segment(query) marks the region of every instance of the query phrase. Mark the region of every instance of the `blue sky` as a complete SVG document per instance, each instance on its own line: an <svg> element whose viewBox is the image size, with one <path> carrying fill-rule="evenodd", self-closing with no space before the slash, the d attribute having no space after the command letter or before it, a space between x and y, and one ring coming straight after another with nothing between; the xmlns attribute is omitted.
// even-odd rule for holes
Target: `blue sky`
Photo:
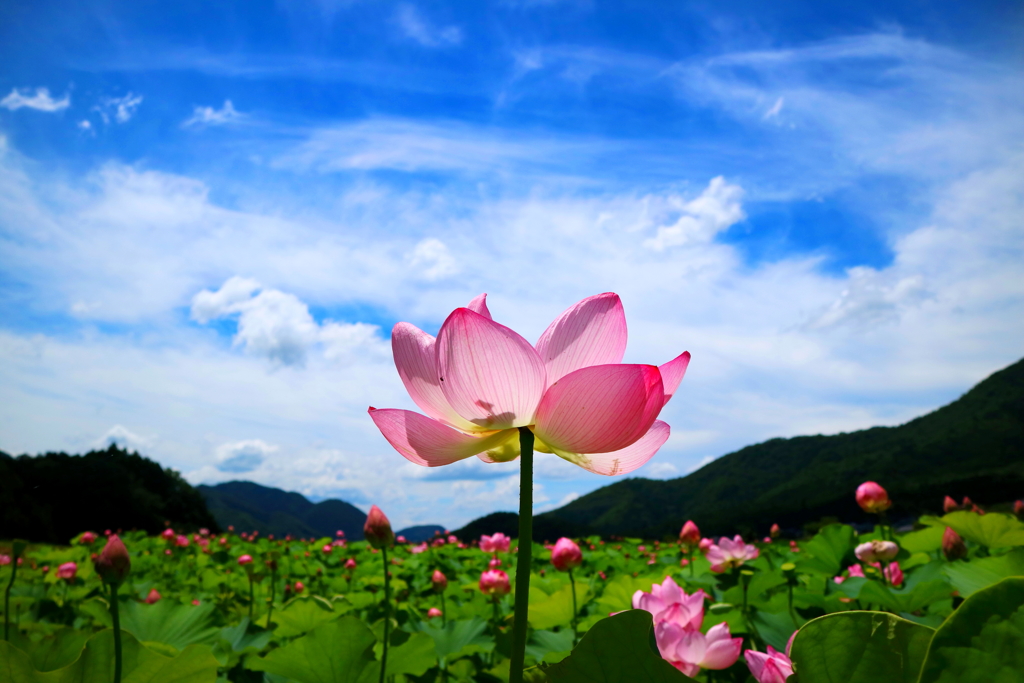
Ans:
<svg viewBox="0 0 1024 683"><path fill-rule="evenodd" d="M622 295L630 328L629 361L662 363L687 348L694 358L681 391L665 412L674 436L639 476L678 477L721 454L764 438L896 424L951 400L991 372L1024 356L1024 11L1018 3L606 3L565 1L442 3L282 0L226 3L5 3L0 12L0 360L0 449L10 452L82 451L113 440L139 449L199 483L243 477L309 494L383 505L397 522L457 525L495 509L515 508L516 467L471 462L431 472L408 464L388 447L365 414L366 407L412 407L391 364L388 336L393 323L407 319L434 333L449 311L486 290L495 317L534 340L557 313L587 295L612 290ZM552 457L538 462L538 510L547 509L610 482Z"/></svg>

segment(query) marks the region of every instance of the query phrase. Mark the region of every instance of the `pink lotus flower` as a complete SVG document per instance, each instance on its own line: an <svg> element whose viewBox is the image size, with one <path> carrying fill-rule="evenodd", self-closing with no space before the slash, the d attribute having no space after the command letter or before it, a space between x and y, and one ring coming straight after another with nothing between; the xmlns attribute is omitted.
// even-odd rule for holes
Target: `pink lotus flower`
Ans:
<svg viewBox="0 0 1024 683"><path fill-rule="evenodd" d="M698 547L701 552L706 555L707 551L715 544L710 538L702 538L699 542Z"/></svg>
<svg viewBox="0 0 1024 683"><path fill-rule="evenodd" d="M337 530L336 533L336 537L339 538L345 538L345 532L342 530Z"/></svg>
<svg viewBox="0 0 1024 683"><path fill-rule="evenodd" d="M372 548L379 549L385 547L390 547L394 544L395 538L392 528L388 519L378 506L373 505L368 514L364 527L364 538Z"/></svg>
<svg viewBox="0 0 1024 683"><path fill-rule="evenodd" d="M11 564L11 556L6 554L0 554L0 566L5 566Z"/></svg>
<svg viewBox="0 0 1024 683"><path fill-rule="evenodd" d="M879 561L889 561L895 558L899 551L899 546L895 543L890 541L874 540L856 546L854 553L861 562L871 563Z"/></svg>
<svg viewBox="0 0 1024 683"><path fill-rule="evenodd" d="M904 575L899 565L899 563L894 561L884 567L883 574L888 582L895 587L902 585L904 579Z"/></svg>
<svg viewBox="0 0 1024 683"><path fill-rule="evenodd" d="M1013 511L1016 516L1020 517L1024 517L1024 500L1016 500L1013 505Z"/></svg>
<svg viewBox="0 0 1024 683"><path fill-rule="evenodd" d="M501 566L502 562L499 558L493 557L488 563L488 567L491 569L495 569Z"/></svg>
<svg viewBox="0 0 1024 683"><path fill-rule="evenodd" d="M58 568L57 573L58 578L70 581L75 578L77 571L77 565L74 561L61 564Z"/></svg>
<svg viewBox="0 0 1024 683"><path fill-rule="evenodd" d="M187 536L183 535L178 535L175 542L178 547L185 547L189 546L190 542Z"/></svg>
<svg viewBox="0 0 1024 683"><path fill-rule="evenodd" d="M850 578L855 577L866 578L862 567L859 563L848 567L848 574Z"/></svg>
<svg viewBox="0 0 1024 683"><path fill-rule="evenodd" d="M321 549L324 554L331 554L333 547L331 544L325 544Z"/></svg>
<svg viewBox="0 0 1024 683"><path fill-rule="evenodd" d="M441 610L435 607L433 607L428 610L427 615L428 618L434 618L441 617L443 613Z"/></svg>
<svg viewBox="0 0 1024 683"><path fill-rule="evenodd" d="M508 552L511 539L502 533L498 532L490 536L486 535L482 535L480 541L480 549L485 552L489 553L504 552Z"/></svg>
<svg viewBox="0 0 1024 683"><path fill-rule="evenodd" d="M427 541L417 545L410 546L409 551L413 554L419 554L425 552L429 547Z"/></svg>
<svg viewBox="0 0 1024 683"><path fill-rule="evenodd" d="M690 357L688 352L661 366L621 364L626 342L625 316L618 295L608 293L586 298L560 315L533 346L514 331L492 320L483 294L448 316L436 339L408 323L398 323L393 330L392 343L396 367L412 399L427 415L396 409L369 409L370 416L392 446L411 462L428 467L446 465L474 455L488 463L515 460L519 455L518 427L529 427L536 436L535 449L557 455L597 474L614 475L630 472L647 462L668 438L670 427L656 418L683 378Z"/></svg>
<svg viewBox="0 0 1024 683"><path fill-rule="evenodd" d="M559 539L553 547L551 560L553 565L560 571L568 571L580 566L583 560L581 551L578 545L570 539L564 537Z"/></svg>
<svg viewBox="0 0 1024 683"><path fill-rule="evenodd" d="M239 557L237 561L239 565L244 566L251 564L253 560L252 556L248 554L244 554Z"/></svg>
<svg viewBox="0 0 1024 683"><path fill-rule="evenodd" d="M721 573L731 568L739 566L758 557L759 551L755 546L745 543L740 535L731 540L726 537L720 538L718 545L713 545L707 552L706 556L711 565L711 571L715 573Z"/></svg>
<svg viewBox="0 0 1024 683"><path fill-rule="evenodd" d="M440 593L444 592L447 589L448 583L447 577L439 570L435 570L432 575L431 580L432 588L435 592Z"/></svg>
<svg viewBox="0 0 1024 683"><path fill-rule="evenodd" d="M200 600L196 599L193 599L192 601L192 605L195 606L197 606L201 604Z"/></svg>
<svg viewBox="0 0 1024 683"><path fill-rule="evenodd" d="M80 542L82 544L88 545L92 543L96 540L97 536L94 532L86 531L81 535Z"/></svg>
<svg viewBox="0 0 1024 683"><path fill-rule="evenodd" d="M694 522L688 520L683 526L680 532L679 537L680 542L688 546L695 546L699 544L701 540L701 535L698 527Z"/></svg>
<svg viewBox="0 0 1024 683"><path fill-rule="evenodd" d="M159 601L162 597L156 588L152 588L146 598L144 602L147 604L153 604Z"/></svg>
<svg viewBox="0 0 1024 683"><path fill-rule="evenodd" d="M161 537L165 540L169 541L173 541L176 535L172 528L168 527L161 533Z"/></svg>
<svg viewBox="0 0 1024 683"><path fill-rule="evenodd" d="M767 654L752 650L748 650L743 654L748 667L754 679L759 683L785 683L787 678L793 674L792 662L788 654L790 649L788 644L786 653L779 652L769 645Z"/></svg>
<svg viewBox="0 0 1024 683"><path fill-rule="evenodd" d="M742 649L742 638L732 638L727 623L720 623L710 628L706 635L697 630L685 629L674 623L663 622L655 625L655 636L662 657L687 676L695 676L701 668L716 670L726 669L737 661Z"/></svg>
<svg viewBox="0 0 1024 683"><path fill-rule="evenodd" d="M780 527L777 523L773 523L773 524L770 528L770 535L772 539L779 537L781 531Z"/></svg>
<svg viewBox="0 0 1024 683"><path fill-rule="evenodd" d="M873 481L863 482L857 489L855 495L858 505L865 511L871 513L878 513L888 509L892 504L885 489Z"/></svg>
<svg viewBox="0 0 1024 683"><path fill-rule="evenodd" d="M294 583L293 590L296 593L303 593L305 586L301 581L297 581Z"/></svg>
<svg viewBox="0 0 1024 683"><path fill-rule="evenodd" d="M344 567L349 570L354 569L358 566L354 558L350 558L345 561Z"/></svg>
<svg viewBox="0 0 1024 683"><path fill-rule="evenodd" d="M402 535L398 535L397 537L396 535L396 543L400 544L404 544L407 543L407 539Z"/></svg>
<svg viewBox="0 0 1024 683"><path fill-rule="evenodd" d="M638 590L633 594L632 607L650 612L653 616L655 623L673 623L685 629L699 629L703 621L705 594L701 589L690 595L686 594L671 577L666 577L661 584L654 584L650 593Z"/></svg>
<svg viewBox="0 0 1024 683"><path fill-rule="evenodd" d="M482 593L495 598L509 593L511 589L508 574L501 570L489 570L482 573L479 583L479 587Z"/></svg>

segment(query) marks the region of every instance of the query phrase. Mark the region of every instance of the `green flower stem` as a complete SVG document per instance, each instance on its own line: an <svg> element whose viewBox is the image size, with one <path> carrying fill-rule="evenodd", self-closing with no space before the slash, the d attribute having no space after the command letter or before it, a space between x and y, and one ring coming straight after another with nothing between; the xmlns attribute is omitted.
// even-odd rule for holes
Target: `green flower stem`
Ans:
<svg viewBox="0 0 1024 683"><path fill-rule="evenodd" d="M491 653L491 666L493 667L496 663L498 648L498 641L500 633L499 626L500 617L499 612L499 600L497 596L492 597L492 618L495 642L495 646Z"/></svg>
<svg viewBox="0 0 1024 683"><path fill-rule="evenodd" d="M694 563L695 565L695 548L691 546L688 548L687 555L689 560L689 564L691 580L695 575Z"/></svg>
<svg viewBox="0 0 1024 683"><path fill-rule="evenodd" d="M443 625L446 625L447 621L447 609L446 611L444 592L441 592L440 595L441 600L442 622Z"/></svg>
<svg viewBox="0 0 1024 683"><path fill-rule="evenodd" d="M4 616L4 639L10 642L9 633L9 614L10 594L15 580L18 563L18 553L12 551L11 568L11 576L5 591Z"/></svg>
<svg viewBox="0 0 1024 683"><path fill-rule="evenodd" d="M379 682L384 683L386 671L387 660L389 641L390 619L390 584L388 568L387 548L385 545L381 550L384 569L384 604L385 617L383 633L383 648Z"/></svg>
<svg viewBox="0 0 1024 683"><path fill-rule="evenodd" d="M528 427L520 427L521 469L520 492L519 531L516 571L515 614L514 618L509 683L522 683L527 635L529 592L532 548L532 502L533 456L534 436Z"/></svg>
<svg viewBox="0 0 1024 683"><path fill-rule="evenodd" d="M276 569L272 569L271 574L270 597L268 608L267 629L271 629L272 627L271 620L274 603L276 596Z"/></svg>
<svg viewBox="0 0 1024 683"><path fill-rule="evenodd" d="M248 616L250 623L253 621L254 613L254 593L253 576L251 571L247 572L248 576L249 586L249 605Z"/></svg>
<svg viewBox="0 0 1024 683"><path fill-rule="evenodd" d="M122 675L122 643L119 616L118 587L118 583L110 583L110 609L112 617L114 634L114 654L115 658L114 683L120 683Z"/></svg>
<svg viewBox="0 0 1024 683"><path fill-rule="evenodd" d="M568 571L571 587L573 602L573 615L572 619L573 637L573 648L576 647L578 640L578 611L574 577L571 568Z"/></svg>

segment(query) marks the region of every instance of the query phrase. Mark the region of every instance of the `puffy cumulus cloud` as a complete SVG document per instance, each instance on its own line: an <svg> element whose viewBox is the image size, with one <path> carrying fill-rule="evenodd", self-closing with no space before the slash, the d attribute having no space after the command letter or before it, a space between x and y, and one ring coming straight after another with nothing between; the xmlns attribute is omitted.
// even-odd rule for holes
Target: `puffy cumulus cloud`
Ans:
<svg viewBox="0 0 1024 683"><path fill-rule="evenodd" d="M430 281L439 280L457 274L459 270L455 259L446 245L441 240L434 238L427 238L417 243L409 257L410 266L422 273L423 278Z"/></svg>
<svg viewBox="0 0 1024 683"><path fill-rule="evenodd" d="M212 126L218 126L230 124L243 120L245 116L234 108L232 101L228 99L224 101L223 106L219 109L209 106L196 106L191 117L182 122L182 127Z"/></svg>
<svg viewBox="0 0 1024 683"><path fill-rule="evenodd" d="M116 445L124 449L137 450L143 450L152 447L155 441L155 437L148 437L142 436L131 431L122 425L118 424L109 429L105 434L94 442L94 447L103 447L111 445Z"/></svg>
<svg viewBox="0 0 1024 683"><path fill-rule="evenodd" d="M22 89L15 88L0 101L0 106L12 111L24 108L50 113L56 112L66 109L70 106L70 95L66 94L60 99L53 98L47 88L39 87L33 94L30 88Z"/></svg>
<svg viewBox="0 0 1024 683"><path fill-rule="evenodd" d="M642 475L657 479L665 479L674 477L679 474L679 469L673 464L669 462L660 461L656 461L645 467Z"/></svg>
<svg viewBox="0 0 1024 683"><path fill-rule="evenodd" d="M322 343L325 357L331 360L350 361L362 353L381 355L386 354L386 346L379 334L379 326L362 323L340 323L326 320L322 326L314 320L307 305L294 295L274 289L263 289L256 280L235 276L226 281L218 291L202 290L193 297L191 313L193 320L205 325L215 319L237 315L237 330L233 343L254 355L268 358L274 365L301 366L305 364L308 350L315 345Z"/></svg>
<svg viewBox="0 0 1024 683"><path fill-rule="evenodd" d="M676 197L669 198L669 207L676 210L680 216L672 224L659 226L655 236L644 241L645 246L656 251L662 251L668 248L709 242L719 233L746 218L740 202L743 192L740 186L728 183L720 176L711 180L706 189L697 197L686 202Z"/></svg>
<svg viewBox="0 0 1024 683"><path fill-rule="evenodd" d="M217 447L215 453L216 467L220 472L235 474L251 472L259 467L267 457L279 450L277 446L269 444L259 439L254 439L222 444Z"/></svg>
<svg viewBox="0 0 1024 683"><path fill-rule="evenodd" d="M462 42L463 35L461 30L458 26L435 27L428 23L417 8L410 4L400 4L397 10L396 21L403 36L415 42L424 47L437 48L455 46Z"/></svg>

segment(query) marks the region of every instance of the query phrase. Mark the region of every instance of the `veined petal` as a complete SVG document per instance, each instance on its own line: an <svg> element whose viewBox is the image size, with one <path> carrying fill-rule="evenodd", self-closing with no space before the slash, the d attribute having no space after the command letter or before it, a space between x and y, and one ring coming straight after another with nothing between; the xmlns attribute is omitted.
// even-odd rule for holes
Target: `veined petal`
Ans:
<svg viewBox="0 0 1024 683"><path fill-rule="evenodd" d="M664 402L667 404L676 391L684 376L690 360L690 353L687 351L674 359L660 366L659 370L662 376L665 397Z"/></svg>
<svg viewBox="0 0 1024 683"><path fill-rule="evenodd" d="M467 308L481 315L489 320L493 319L487 306L486 300L487 294L484 293L472 299L466 307Z"/></svg>
<svg viewBox="0 0 1024 683"><path fill-rule="evenodd" d="M438 421L415 412L397 409L376 409L371 407L368 412L384 436L395 449L414 464L430 467L446 465L482 452L496 446L509 437L508 432L496 432L483 436L470 435L451 428Z"/></svg>
<svg viewBox="0 0 1024 683"><path fill-rule="evenodd" d="M411 398L428 416L447 423L465 431L480 431L480 427L464 419L451 408L444 396L440 386L436 360L435 338L410 323L400 322L394 326L392 333L392 345L395 364L399 374Z"/></svg>
<svg viewBox="0 0 1024 683"><path fill-rule="evenodd" d="M440 330L435 347L442 391L450 406L465 419L485 429L507 429L531 424L544 391L546 374L540 358L532 346L514 331L464 307L452 312Z"/></svg>
<svg viewBox="0 0 1024 683"><path fill-rule="evenodd" d="M554 450L557 455L594 473L609 476L613 476L631 472L645 464L667 440L670 434L670 428L668 424L657 419L646 434L632 445L618 451L596 454L580 454Z"/></svg>
<svg viewBox="0 0 1024 683"><path fill-rule="evenodd" d="M537 342L536 348L547 369L547 380L549 386L571 372L588 366L620 363L623 357L627 340L627 330L624 312L619 296L610 292L586 298L568 309L552 322Z"/></svg>
<svg viewBox="0 0 1024 683"><path fill-rule="evenodd" d="M606 453L623 449L641 438L648 430L664 405L664 393L660 372L655 366L617 364L585 367L570 373L552 385L545 393L536 414L535 433L553 449L576 453Z"/></svg>

